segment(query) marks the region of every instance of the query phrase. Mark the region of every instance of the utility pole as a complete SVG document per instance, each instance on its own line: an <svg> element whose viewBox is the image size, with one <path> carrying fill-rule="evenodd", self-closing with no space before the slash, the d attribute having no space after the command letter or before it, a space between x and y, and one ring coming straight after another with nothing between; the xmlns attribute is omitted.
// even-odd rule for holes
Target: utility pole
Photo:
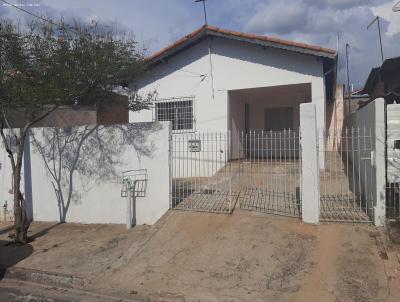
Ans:
<svg viewBox="0 0 400 302"><path fill-rule="evenodd" d="M350 46L347 42L346 45L346 59L347 77L347 85L348 97L347 101L348 103L347 108L348 106L348 110L347 114L350 114L350 99L351 95L350 82L349 63L349 50Z"/></svg>
<svg viewBox="0 0 400 302"><path fill-rule="evenodd" d="M2 41L3 43L2 38L3 34L2 33L2 23L0 20L0 75L2 75L2 46L3 48Z"/></svg>
<svg viewBox="0 0 400 302"><path fill-rule="evenodd" d="M376 22L377 22L378 26L379 37L381 53L382 63L384 62L384 58L382 42L381 32L380 21L380 17L378 16L367 26L367 30L369 30L370 27Z"/></svg>

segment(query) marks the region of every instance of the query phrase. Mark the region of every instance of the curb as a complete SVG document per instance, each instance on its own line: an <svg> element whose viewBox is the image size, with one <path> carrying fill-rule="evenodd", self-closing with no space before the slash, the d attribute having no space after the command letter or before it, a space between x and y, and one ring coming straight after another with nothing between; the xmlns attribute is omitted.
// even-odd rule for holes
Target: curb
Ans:
<svg viewBox="0 0 400 302"><path fill-rule="evenodd" d="M51 272L35 270L36 269L16 268L8 268L5 274L4 278L16 280L28 281L48 285L52 285L65 287L70 288L78 287L82 287L86 284L83 279L72 275L55 273Z"/></svg>

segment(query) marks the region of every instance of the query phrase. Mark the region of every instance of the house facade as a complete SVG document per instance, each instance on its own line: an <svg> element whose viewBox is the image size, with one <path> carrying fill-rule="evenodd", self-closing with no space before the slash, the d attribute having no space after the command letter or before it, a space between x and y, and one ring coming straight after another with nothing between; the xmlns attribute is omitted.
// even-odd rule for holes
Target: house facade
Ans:
<svg viewBox="0 0 400 302"><path fill-rule="evenodd" d="M241 132L258 131L280 131L289 129L299 131L299 109L301 103L313 102L316 106L317 114L317 127L323 130L326 126L326 104L334 99L336 75L336 51L315 46L287 41L269 37L252 35L229 31L210 26L204 26L150 57L148 61L149 68L146 76L139 85L140 92L145 93L156 90L158 97L152 109L139 112L131 112L129 118L130 122L160 121L171 120L174 134L185 133L226 132L231 131L233 137Z"/></svg>

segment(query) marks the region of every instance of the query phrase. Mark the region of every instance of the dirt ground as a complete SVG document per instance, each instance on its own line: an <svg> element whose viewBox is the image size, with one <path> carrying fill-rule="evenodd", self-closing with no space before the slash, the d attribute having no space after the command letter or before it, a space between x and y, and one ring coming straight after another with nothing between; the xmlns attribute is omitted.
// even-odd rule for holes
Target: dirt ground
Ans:
<svg viewBox="0 0 400 302"><path fill-rule="evenodd" d="M9 279L29 271L30 280L41 283L52 282L54 291L58 287L75 288L101 294L124 298L128 301L329 301L336 302L359 301L400 301L400 278L399 247L390 243L382 231L366 224L323 224L318 226L306 225L295 219L237 210L232 215L169 211L156 226L139 226L128 232L123 226L33 223L31 231L35 239L27 249L7 244L7 232L0 231L0 260L6 277L0 283L0 298L8 292L15 293ZM77 295L75 301L90 301ZM60 301L72 301L57 295ZM66 297L71 297L72 293L66 293Z"/></svg>

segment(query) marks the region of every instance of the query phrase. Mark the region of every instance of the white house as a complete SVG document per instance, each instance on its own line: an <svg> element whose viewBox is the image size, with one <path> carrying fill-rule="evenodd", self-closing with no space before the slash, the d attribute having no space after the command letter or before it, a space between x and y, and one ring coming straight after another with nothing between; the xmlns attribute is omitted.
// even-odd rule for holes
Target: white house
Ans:
<svg viewBox="0 0 400 302"><path fill-rule="evenodd" d="M324 130L326 123L326 104L334 99L336 72L337 54L335 50L263 36L254 35L231 31L209 26L204 26L151 56L148 60L149 69L145 78L140 84L140 92L157 91L159 97L152 110L130 113L130 122L154 121L172 120L174 133L219 131L225 133L229 130L234 134L240 131L278 130L289 129L297 131L299 127L299 103L314 102L317 110L317 127Z"/></svg>

